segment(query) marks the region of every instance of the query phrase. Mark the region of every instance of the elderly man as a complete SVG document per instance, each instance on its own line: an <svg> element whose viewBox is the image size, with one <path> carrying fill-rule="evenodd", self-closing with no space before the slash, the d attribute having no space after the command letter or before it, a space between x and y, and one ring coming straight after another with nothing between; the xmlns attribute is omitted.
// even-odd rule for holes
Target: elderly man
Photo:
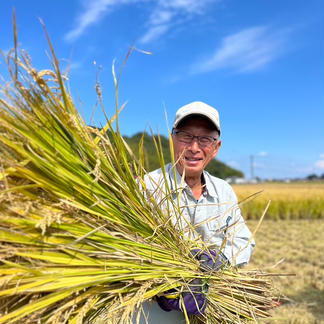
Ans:
<svg viewBox="0 0 324 324"><path fill-rule="evenodd" d="M161 169L151 172L146 178L147 189L155 193L157 185L161 188L166 178L169 183L173 197L176 202L179 183L184 175L184 187L181 192L180 203L183 207L181 216L186 219L185 223L193 225L194 231L188 229L188 235L192 238L200 236L212 254L203 253L201 256L197 251L197 257L210 264L217 269L227 264L231 264L235 266L240 266L248 263L254 247L254 242L237 205L237 198L231 186L224 181L211 175L204 170L210 161L216 157L221 145L220 134L221 133L218 110L202 102L194 102L182 107L177 111L173 125L172 135L176 165L175 170L176 177L174 178L174 168L171 163L165 166L166 176L163 176ZM188 303L187 310L193 314L203 313L205 306L205 300L197 304L197 300L192 300L197 296L186 296ZM172 300L162 297L158 301L161 308L166 311L175 310L182 310L178 300ZM217 256L217 260L210 257Z"/></svg>

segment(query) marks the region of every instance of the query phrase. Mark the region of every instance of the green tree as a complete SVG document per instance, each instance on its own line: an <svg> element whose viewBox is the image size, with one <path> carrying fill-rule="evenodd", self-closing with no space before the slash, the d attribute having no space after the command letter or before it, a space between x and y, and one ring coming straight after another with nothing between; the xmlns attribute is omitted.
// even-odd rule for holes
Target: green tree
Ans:
<svg viewBox="0 0 324 324"><path fill-rule="evenodd" d="M244 174L240 171L232 168L228 166L224 163L214 158L209 164L206 169L211 175L224 179L234 176L239 177L244 177ZM156 156L156 152L152 136L145 133L144 138L144 150L146 158L145 164L148 171L154 170L160 167L158 160ZM138 133L130 137L125 137L125 139L133 151L138 157L138 145L144 133ZM166 163L171 160L169 146L169 140L164 136L160 136L162 148Z"/></svg>

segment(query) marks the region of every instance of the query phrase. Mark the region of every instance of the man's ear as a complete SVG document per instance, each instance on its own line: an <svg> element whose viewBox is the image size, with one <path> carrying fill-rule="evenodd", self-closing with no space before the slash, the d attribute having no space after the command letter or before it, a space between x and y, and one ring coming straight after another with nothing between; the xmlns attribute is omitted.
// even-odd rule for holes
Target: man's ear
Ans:
<svg viewBox="0 0 324 324"><path fill-rule="evenodd" d="M217 155L219 150L219 149L221 146L221 140L218 140L215 147L213 152L212 155L214 159Z"/></svg>

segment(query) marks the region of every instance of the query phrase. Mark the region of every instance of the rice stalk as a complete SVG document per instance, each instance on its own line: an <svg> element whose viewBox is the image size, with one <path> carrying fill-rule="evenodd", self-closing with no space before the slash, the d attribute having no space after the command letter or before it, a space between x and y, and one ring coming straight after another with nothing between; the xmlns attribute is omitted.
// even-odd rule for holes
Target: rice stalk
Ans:
<svg viewBox="0 0 324 324"><path fill-rule="evenodd" d="M170 222L171 217L177 217L179 228L183 221L179 204L172 201L171 197L173 193L168 186L164 187L166 209L146 192L143 141L139 145L140 159L136 159L119 131L118 77L112 69L116 88L116 111L102 131L88 126L80 116L66 87L66 80L61 73L59 64L47 33L48 40L52 55L53 70L36 71L27 53L18 50L15 31L15 50L4 57L11 78L10 82L3 85L0 101L0 153L1 157L0 228L0 323L94 323L131 323L135 315L137 323L145 314L141 313L142 303L172 288L185 292L190 281L195 278L209 281L208 304L205 316L188 317L188 322L198 321L212 323L239 323L269 316L268 310L273 306L271 276L231 268L215 273L202 273L199 269L199 263L189 254L192 248L205 246L203 242L190 240ZM155 141L157 156L163 169L165 163L159 137Z"/></svg>

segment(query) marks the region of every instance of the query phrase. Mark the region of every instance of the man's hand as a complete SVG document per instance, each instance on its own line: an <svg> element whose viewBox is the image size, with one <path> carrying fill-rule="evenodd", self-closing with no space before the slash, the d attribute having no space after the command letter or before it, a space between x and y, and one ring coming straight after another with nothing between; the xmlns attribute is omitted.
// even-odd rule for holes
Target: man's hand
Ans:
<svg viewBox="0 0 324 324"><path fill-rule="evenodd" d="M208 289L208 283L203 284L202 279L196 278L190 282L189 287L186 291L181 293L181 297L175 297L174 293L170 292L163 296L157 297L157 301L159 305L163 310L168 311L175 310L184 312L183 307L181 300L182 298L185 309L188 315L196 315L203 314L206 308L207 302L205 294L207 293Z"/></svg>
<svg viewBox="0 0 324 324"><path fill-rule="evenodd" d="M203 314L207 305L206 294L208 291L208 283L203 283L202 279L196 278L190 282L188 290L181 293L181 296L173 290L169 291L163 296L157 297L157 301L159 305L163 310L168 311L175 310L184 312L181 300L182 299L188 315L196 315ZM229 262L225 256L217 250L204 251L199 249L193 249L191 252L192 256L199 260L200 264L200 269L202 272L213 271L218 271L229 264Z"/></svg>
<svg viewBox="0 0 324 324"><path fill-rule="evenodd" d="M224 254L217 250L211 250L205 251L198 249L193 249L192 251L191 249L191 254L197 259L198 259L200 263L200 267L201 271L205 272L208 271L218 271L224 267L228 266L229 265L229 261L228 260L224 255Z"/></svg>

